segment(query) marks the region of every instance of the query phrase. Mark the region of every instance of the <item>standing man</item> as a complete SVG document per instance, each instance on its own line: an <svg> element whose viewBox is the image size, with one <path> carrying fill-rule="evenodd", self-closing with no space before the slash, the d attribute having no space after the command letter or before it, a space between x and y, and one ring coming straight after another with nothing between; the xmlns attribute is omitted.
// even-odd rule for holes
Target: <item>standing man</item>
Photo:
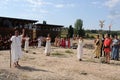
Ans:
<svg viewBox="0 0 120 80"><path fill-rule="evenodd" d="M11 52L13 65L15 67L20 67L19 62L19 60L22 56L22 51L21 47L22 43L22 38L19 34L18 30L15 30L15 34L11 37L10 42L11 40Z"/></svg>

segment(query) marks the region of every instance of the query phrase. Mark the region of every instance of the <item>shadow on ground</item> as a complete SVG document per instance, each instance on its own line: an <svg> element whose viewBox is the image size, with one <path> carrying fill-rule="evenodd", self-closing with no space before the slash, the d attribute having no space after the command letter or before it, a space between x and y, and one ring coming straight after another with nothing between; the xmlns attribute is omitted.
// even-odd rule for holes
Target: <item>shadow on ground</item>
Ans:
<svg viewBox="0 0 120 80"><path fill-rule="evenodd" d="M45 72L49 72L53 73L53 72L46 70L33 68L33 67L26 66L22 66L18 68L18 69L26 71L31 71L29 72L36 71L40 71Z"/></svg>
<svg viewBox="0 0 120 80"><path fill-rule="evenodd" d="M100 59L87 59L82 61L83 62L87 62L96 63L103 64L107 64L113 66L120 66L120 61L112 61L114 60L110 61L110 64L103 62L100 61Z"/></svg>

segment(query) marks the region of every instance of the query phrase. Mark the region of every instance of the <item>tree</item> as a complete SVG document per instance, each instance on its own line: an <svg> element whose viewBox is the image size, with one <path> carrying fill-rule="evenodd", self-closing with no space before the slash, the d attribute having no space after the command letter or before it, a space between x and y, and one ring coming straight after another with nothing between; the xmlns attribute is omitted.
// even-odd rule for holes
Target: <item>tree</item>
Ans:
<svg viewBox="0 0 120 80"><path fill-rule="evenodd" d="M75 23L75 29L79 30L82 29L83 23L84 22L80 19L77 19Z"/></svg>
<svg viewBox="0 0 120 80"><path fill-rule="evenodd" d="M74 30L72 26L73 25L70 25L68 31L68 37L72 38L73 36Z"/></svg>
<svg viewBox="0 0 120 80"><path fill-rule="evenodd" d="M85 36L85 32L83 28L82 29L83 23L84 22L80 19L77 19L74 26L75 28L75 30L73 31L75 31L77 35L81 36Z"/></svg>

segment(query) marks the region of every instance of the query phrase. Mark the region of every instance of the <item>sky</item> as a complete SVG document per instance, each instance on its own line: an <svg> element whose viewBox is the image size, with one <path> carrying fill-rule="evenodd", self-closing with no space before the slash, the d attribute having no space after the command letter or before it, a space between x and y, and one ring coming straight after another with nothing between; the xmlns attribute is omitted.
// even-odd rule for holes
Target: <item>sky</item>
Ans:
<svg viewBox="0 0 120 80"><path fill-rule="evenodd" d="M70 27L68 26L71 25L74 27L75 21L78 19L82 19L83 21L83 28L86 29L94 29L98 30L101 29L99 23L100 25L100 20L103 21L104 21L104 25L103 29L108 30L110 25L112 26L111 29L114 30L120 30L120 0L0 0L0 16L8 17L19 18L28 19L39 20L39 23L42 23L44 20L47 21L47 24L51 24L62 25L66 27Z"/></svg>

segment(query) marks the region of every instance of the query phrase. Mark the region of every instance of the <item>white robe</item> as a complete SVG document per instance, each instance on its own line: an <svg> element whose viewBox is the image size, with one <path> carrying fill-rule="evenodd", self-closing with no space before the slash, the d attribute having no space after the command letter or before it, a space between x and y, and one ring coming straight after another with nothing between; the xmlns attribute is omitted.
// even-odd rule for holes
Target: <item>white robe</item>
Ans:
<svg viewBox="0 0 120 80"><path fill-rule="evenodd" d="M51 45L50 40L48 40L46 41L45 52L46 56L48 53L48 56L51 51Z"/></svg>
<svg viewBox="0 0 120 80"><path fill-rule="evenodd" d="M27 51L29 50L29 37L26 37L25 39L25 43L24 50Z"/></svg>
<svg viewBox="0 0 120 80"><path fill-rule="evenodd" d="M41 46L41 38L38 38L38 48L42 47Z"/></svg>
<svg viewBox="0 0 120 80"><path fill-rule="evenodd" d="M21 36L15 37L17 36L12 36L10 40L12 41L11 46L11 52L12 58L12 62L16 62L17 61L21 58L23 53L22 52L21 46L22 42L21 44L22 40L22 37Z"/></svg>
<svg viewBox="0 0 120 80"><path fill-rule="evenodd" d="M83 48L84 44L82 40L79 40L78 42L77 53L77 57L78 59L82 59L83 53Z"/></svg>
<svg viewBox="0 0 120 80"><path fill-rule="evenodd" d="M73 40L74 39L70 38L70 47L74 46L73 45Z"/></svg>
<svg viewBox="0 0 120 80"><path fill-rule="evenodd" d="M66 40L66 48L68 48L68 40Z"/></svg>

